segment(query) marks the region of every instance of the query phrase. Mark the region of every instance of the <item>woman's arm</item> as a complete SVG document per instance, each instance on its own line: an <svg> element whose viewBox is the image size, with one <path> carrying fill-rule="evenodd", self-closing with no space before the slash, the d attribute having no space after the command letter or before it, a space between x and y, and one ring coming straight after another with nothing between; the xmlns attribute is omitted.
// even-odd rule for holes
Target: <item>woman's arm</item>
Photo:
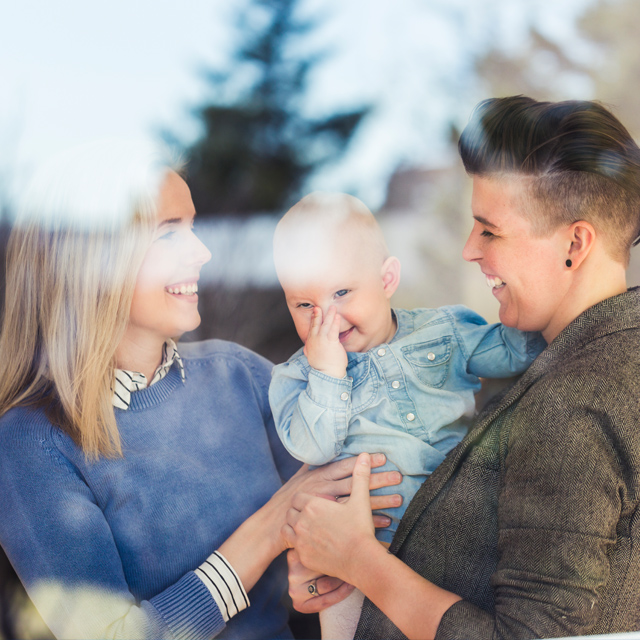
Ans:
<svg viewBox="0 0 640 640"><path fill-rule="evenodd" d="M151 593L141 599L134 596L124 571L129 561L117 545L112 530L95 496L72 463L60 454L47 435L52 429L44 422L42 430L12 430L5 423L0 431L0 500L4 514L0 521L0 540L31 598L56 636L63 638L132 638L213 637L225 628L224 615L202 579L193 571L176 573L175 568L189 548L190 526L184 527L184 549L168 548L164 558L155 558L147 570L172 574L172 582L156 593ZM354 464L345 459L332 468L299 473L219 547L250 589L272 560L285 546L280 533L290 498L298 488L331 496L348 494L350 490L349 470ZM398 474L385 474L392 484L399 482ZM137 529L145 526L137 520L130 525ZM202 523L215 528L216 522Z"/></svg>
<svg viewBox="0 0 640 640"><path fill-rule="evenodd" d="M368 454L361 454L353 474L353 488L350 499L343 504L320 500L308 494L296 494L282 532L288 544L295 548L302 563L311 570L337 577L357 587L371 600L410 638L434 638L442 616L461 597L440 588L421 577L383 547L375 538L368 488L370 481L370 459ZM293 603L297 609L307 607L299 590L298 601Z"/></svg>

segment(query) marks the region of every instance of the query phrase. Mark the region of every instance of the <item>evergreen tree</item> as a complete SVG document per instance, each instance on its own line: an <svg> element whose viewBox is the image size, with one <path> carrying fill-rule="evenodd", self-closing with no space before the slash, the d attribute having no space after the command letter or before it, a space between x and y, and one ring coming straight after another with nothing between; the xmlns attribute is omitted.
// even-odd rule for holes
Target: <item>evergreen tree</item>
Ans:
<svg viewBox="0 0 640 640"><path fill-rule="evenodd" d="M303 105L309 72L321 59L320 55L299 53L303 39L315 26L296 17L297 0L252 0L249 11L267 18L259 28L249 26L249 20L244 18L243 41L234 53L231 70L225 73L209 72L209 78L221 99L202 108L199 113L204 127L204 136L185 151L188 161L187 178L197 210L203 215L232 214L281 210L298 197L306 179L324 164L340 156L368 109L361 109L314 120L303 113ZM237 83L238 75L251 70L256 79L247 90L230 100L227 93Z"/></svg>

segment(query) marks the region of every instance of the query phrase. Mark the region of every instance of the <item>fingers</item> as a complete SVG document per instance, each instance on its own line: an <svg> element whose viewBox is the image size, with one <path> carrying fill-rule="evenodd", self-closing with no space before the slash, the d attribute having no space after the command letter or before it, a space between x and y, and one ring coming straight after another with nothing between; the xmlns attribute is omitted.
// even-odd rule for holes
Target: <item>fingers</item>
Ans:
<svg viewBox="0 0 640 640"><path fill-rule="evenodd" d="M341 318L337 311L336 307L332 305L327 311L327 315L323 317L323 313L321 307L314 307L310 318L309 337L325 336L327 339L339 341L339 330Z"/></svg>
<svg viewBox="0 0 640 640"><path fill-rule="evenodd" d="M394 494L390 495L371 495L371 510L382 510L390 508L397 507L401 506L403 502L402 496L398 494Z"/></svg>
<svg viewBox="0 0 640 640"><path fill-rule="evenodd" d="M345 599L354 589L353 585L339 581L342 583L340 587L323 595L316 596L312 596L303 601L292 597L294 608L301 613L316 613L329 607Z"/></svg>
<svg viewBox="0 0 640 640"><path fill-rule="evenodd" d="M332 305L329 308L325 317L323 319L323 313L321 308L317 306L313 308L310 320L309 336L314 336L323 335L332 339L338 339L339 333L340 316L337 313L336 307Z"/></svg>
<svg viewBox="0 0 640 640"><path fill-rule="evenodd" d="M329 340L338 341L340 332L339 330L341 318L338 314L335 306L330 306L323 324L323 330Z"/></svg>
<svg viewBox="0 0 640 640"><path fill-rule="evenodd" d="M367 453L362 453L358 456L352 477L352 485L351 498L356 500L365 499L369 502L369 488L371 472L371 468L370 455Z"/></svg>
<svg viewBox="0 0 640 640"><path fill-rule="evenodd" d="M391 523L391 519L387 516L373 515L373 522L375 528L383 528L388 527Z"/></svg>
<svg viewBox="0 0 640 640"><path fill-rule="evenodd" d="M329 464L322 467L323 473L328 480L337 480L347 478L351 475L356 464L357 457L353 456ZM378 453L371 455L371 467L376 468L385 464L386 458L384 454ZM390 484L397 484L397 482L388 482L380 486L387 486Z"/></svg>
<svg viewBox="0 0 640 640"><path fill-rule="evenodd" d="M386 463L386 456L381 453L374 453L370 455L371 467L373 469L382 466Z"/></svg>
<svg viewBox="0 0 640 640"><path fill-rule="evenodd" d="M326 481L326 485L319 483L313 489L314 495L322 495L326 497L347 496L351 494L352 482L352 475L358 457L350 457L326 465L317 470L321 477ZM398 471L372 472L369 486L371 490L399 484L402 480L402 476ZM382 466L386 461L384 454L371 454L372 468ZM385 504L385 506L398 506L391 504Z"/></svg>
<svg viewBox="0 0 640 640"><path fill-rule="evenodd" d="M291 505L293 505L287 511L285 521L291 527L294 529L300 518L300 512L313 496L306 494L302 494L294 494Z"/></svg>
<svg viewBox="0 0 640 640"><path fill-rule="evenodd" d="M336 310L335 306L330 306L323 320L321 333L328 337L329 330L332 324L335 319L336 315Z"/></svg>
<svg viewBox="0 0 640 640"><path fill-rule="evenodd" d="M399 485L402 481L402 475L397 471L384 471L386 472L371 473L369 490L377 489L382 487Z"/></svg>
<svg viewBox="0 0 640 640"><path fill-rule="evenodd" d="M341 600L349 594L354 588L350 585L345 583L340 579L329 576L324 576L308 569L301 563L299 555L295 549L291 549L287 554L287 560L289 568L289 592L295 609L304 613L315 613ZM312 595L308 588L313 582L317 595Z"/></svg>
<svg viewBox="0 0 640 640"><path fill-rule="evenodd" d="M325 595L328 593L337 589L344 584L344 580L330 576L321 576L316 579L316 589L320 595Z"/></svg>
<svg viewBox="0 0 640 640"><path fill-rule="evenodd" d="M309 502L321 497L303 493L295 493L291 502L291 508L288 510L286 518L287 523L294 527L297 523L300 516L300 513Z"/></svg>
<svg viewBox="0 0 640 640"><path fill-rule="evenodd" d="M295 532L292 527L286 522L281 529L281 535L285 542L287 549L293 549L295 545L296 537Z"/></svg>
<svg viewBox="0 0 640 640"><path fill-rule="evenodd" d="M320 329L323 323L322 320L322 311L320 307L314 307L311 315L309 335L314 336L318 335Z"/></svg>

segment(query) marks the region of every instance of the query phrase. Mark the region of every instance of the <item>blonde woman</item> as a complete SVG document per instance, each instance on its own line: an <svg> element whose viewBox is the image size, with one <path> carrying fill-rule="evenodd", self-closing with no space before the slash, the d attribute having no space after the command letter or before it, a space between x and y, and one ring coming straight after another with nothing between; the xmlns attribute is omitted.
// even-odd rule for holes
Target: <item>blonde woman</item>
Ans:
<svg viewBox="0 0 640 640"><path fill-rule="evenodd" d="M199 325L197 286L200 270L211 254L193 233L194 209L186 182L157 156L136 145L102 143L64 154L41 170L28 189L8 247L5 313L0 340L0 542L46 623L58 638L210 638L219 635L241 639L289 637L286 611L280 602L286 583L282 558L273 562L286 547L280 533L293 493L301 490L330 497L349 494L353 459L311 472L305 469L281 486L298 469L275 435L267 397L271 363L237 345L215 340L177 346L173 339ZM398 475L379 473L373 487L397 483Z"/></svg>

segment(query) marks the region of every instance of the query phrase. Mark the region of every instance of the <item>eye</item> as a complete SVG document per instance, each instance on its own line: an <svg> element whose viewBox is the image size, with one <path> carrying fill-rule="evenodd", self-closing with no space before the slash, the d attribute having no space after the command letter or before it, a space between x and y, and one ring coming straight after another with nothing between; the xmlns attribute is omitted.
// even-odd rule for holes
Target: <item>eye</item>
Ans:
<svg viewBox="0 0 640 640"><path fill-rule="evenodd" d="M485 229L481 232L481 236L489 238L492 238L497 237L496 235Z"/></svg>
<svg viewBox="0 0 640 640"><path fill-rule="evenodd" d="M338 291L334 294L334 297L338 297L339 298L345 296L349 291L350 290L343 289Z"/></svg>
<svg viewBox="0 0 640 640"><path fill-rule="evenodd" d="M304 303L299 303L297 306L297 308L309 309L313 308L313 305L310 303L306 303L306 302Z"/></svg>
<svg viewBox="0 0 640 640"><path fill-rule="evenodd" d="M168 240L172 239L175 235L176 231L171 230L164 233L157 238L160 240Z"/></svg>

